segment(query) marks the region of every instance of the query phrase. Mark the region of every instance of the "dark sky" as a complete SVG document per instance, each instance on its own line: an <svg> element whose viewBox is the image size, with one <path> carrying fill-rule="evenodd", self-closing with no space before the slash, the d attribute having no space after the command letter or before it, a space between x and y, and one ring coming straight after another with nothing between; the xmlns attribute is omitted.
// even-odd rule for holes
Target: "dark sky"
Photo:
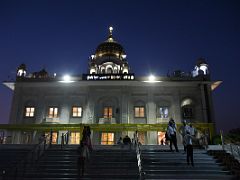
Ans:
<svg viewBox="0 0 240 180"><path fill-rule="evenodd" d="M240 1L228 0L145 0L100 0L88 0L84 1L70 0L32 0L28 1L24 0L0 0L0 80L4 81L15 77L16 68L23 62L27 65L28 72L40 71L44 66L51 75L55 72L59 75L64 73L75 74L87 73L88 57L93 54L98 44L107 39L109 24L114 27L113 35L115 39L123 45L127 54L128 61L132 71L138 76L152 73L164 77L168 72L180 69L187 72L193 70L197 57L205 57L209 64L212 80L223 80L223 84L213 92L216 119L218 129L228 130L232 128L240 127L240 115L239 111L240 103L239 95L240 91L239 69L240 65ZM0 107L1 123L7 123L8 121L12 92L1 84L0 89Z"/></svg>

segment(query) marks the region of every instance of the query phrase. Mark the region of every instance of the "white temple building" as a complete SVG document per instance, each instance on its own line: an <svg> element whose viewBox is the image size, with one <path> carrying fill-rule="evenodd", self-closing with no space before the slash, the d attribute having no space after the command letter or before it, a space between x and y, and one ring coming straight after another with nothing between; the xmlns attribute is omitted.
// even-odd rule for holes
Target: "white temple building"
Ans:
<svg viewBox="0 0 240 180"><path fill-rule="evenodd" d="M70 132L70 144L78 144L82 128L86 124L90 126L92 130L91 136L93 144L115 144L118 138L127 134L131 137L136 129L139 133L139 138L142 144L160 144L162 140L165 144L164 136L167 124L170 118L174 119L179 127L183 119L192 123L199 131L199 135L207 131L212 136L214 132L215 125L213 109L212 92L221 82L219 81L211 81L207 62L202 58L198 59L196 64L192 73L184 73L180 71L176 71L163 77L156 76L142 77L138 77L131 70L127 59L127 55L122 45L113 38L113 28L110 28L107 40L97 46L95 53L91 55L88 62L89 66L88 72L79 76L56 76L56 74L51 75L44 69L38 72L29 73L25 64L21 64L17 70L16 81L12 82L4 82L4 84L14 92L11 109L9 125L4 128L11 137L11 143L32 143L37 142L39 134L43 131L47 132L51 129L53 133L53 143L60 143L60 137L62 133Z"/></svg>

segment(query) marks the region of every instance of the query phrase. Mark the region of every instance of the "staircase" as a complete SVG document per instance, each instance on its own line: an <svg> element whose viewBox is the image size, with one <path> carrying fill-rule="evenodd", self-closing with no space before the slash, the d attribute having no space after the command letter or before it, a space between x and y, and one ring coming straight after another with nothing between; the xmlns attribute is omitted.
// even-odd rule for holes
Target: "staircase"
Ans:
<svg viewBox="0 0 240 180"><path fill-rule="evenodd" d="M16 166L19 163L30 153L33 147L33 145L22 145L10 144L4 145L6 144L1 144L0 147L0 179L6 179L13 176L13 174L17 172Z"/></svg>
<svg viewBox="0 0 240 180"><path fill-rule="evenodd" d="M168 150L150 149L142 150L142 157L143 169L145 173L145 179L149 180L152 179L218 179L222 179L226 180L235 179L233 175L230 175L230 172L228 171L212 157L208 155L206 151L198 149L194 149L194 167L187 165L186 158L186 154L183 154L183 149L179 153L175 152L171 152Z"/></svg>
<svg viewBox="0 0 240 180"><path fill-rule="evenodd" d="M120 179L130 180L138 179L138 170L136 156L135 152L127 149L116 148L112 148L108 146L106 149L102 147L100 148L95 148L91 154L90 160L86 162L85 172L83 176L79 175L77 163L78 158L77 147L79 146L71 145L65 146L62 150L59 145L54 145L44 153L45 154L41 159L36 166L28 170L25 174L25 179L42 180L70 180L83 179L87 180L94 179Z"/></svg>
<svg viewBox="0 0 240 180"><path fill-rule="evenodd" d="M88 180L93 179L111 180L109 179L118 180L135 180L139 179L136 155L135 151L132 151L127 148L122 148L118 146L95 146L90 159L86 164L85 172L83 176L79 175L77 163L78 158L77 145L67 145L62 150L60 145L52 145L52 147L47 150L37 163L29 164L25 171L21 171L20 176L16 179L35 180L75 180L79 179ZM225 168L211 156L209 156L205 150L194 149L194 167L187 165L186 160L186 154L183 154L183 149L178 153L169 151L168 147L154 146L147 145L149 146L142 146L142 164L145 174L144 178L148 180L153 179L225 179L223 180L237 179ZM7 175L0 174L0 179L8 179L7 174L13 170L15 163L23 159L30 152L32 147L30 146L12 145L14 146L3 146L7 148L0 148L0 169L5 171Z"/></svg>

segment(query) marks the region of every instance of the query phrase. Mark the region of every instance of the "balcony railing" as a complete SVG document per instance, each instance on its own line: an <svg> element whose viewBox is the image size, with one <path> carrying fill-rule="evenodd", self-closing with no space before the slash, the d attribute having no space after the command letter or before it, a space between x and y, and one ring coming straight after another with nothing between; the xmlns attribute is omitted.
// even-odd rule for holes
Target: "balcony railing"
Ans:
<svg viewBox="0 0 240 180"><path fill-rule="evenodd" d="M99 118L99 124L116 124L116 119L112 117L113 118Z"/></svg>
<svg viewBox="0 0 240 180"><path fill-rule="evenodd" d="M155 120L157 120L157 124L166 123L168 123L169 119L170 118L161 118L159 117Z"/></svg>
<svg viewBox="0 0 240 180"><path fill-rule="evenodd" d="M55 118L46 117L45 122L50 123L59 123L60 121L61 120L57 117L58 118L54 117Z"/></svg>

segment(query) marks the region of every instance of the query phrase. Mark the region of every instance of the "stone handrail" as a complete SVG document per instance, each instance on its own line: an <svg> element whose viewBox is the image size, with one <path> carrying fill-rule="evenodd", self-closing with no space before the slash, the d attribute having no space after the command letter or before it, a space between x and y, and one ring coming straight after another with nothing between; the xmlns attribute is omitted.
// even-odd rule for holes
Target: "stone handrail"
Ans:
<svg viewBox="0 0 240 180"><path fill-rule="evenodd" d="M138 139L138 136L137 131L134 135L134 144L137 156L138 167L139 171L139 176L140 180L143 180L144 178L144 174L145 174L143 170L142 163L141 150L140 148L141 144Z"/></svg>
<svg viewBox="0 0 240 180"><path fill-rule="evenodd" d="M31 168L35 167L36 163L48 148L50 147L51 143L51 133L43 136L39 139L39 143L35 145L29 153L24 158L17 162L15 164L13 168L10 169L12 170L3 169L2 178L9 179L15 179L15 180L24 178L25 174L27 168Z"/></svg>
<svg viewBox="0 0 240 180"><path fill-rule="evenodd" d="M228 153L229 153L235 157L235 159L237 159L240 163L240 146L239 145L231 144L224 144L223 146L223 150L224 150Z"/></svg>
<svg viewBox="0 0 240 180"><path fill-rule="evenodd" d="M61 138L61 148L63 148L65 144L66 146L69 142L69 131L65 132L67 133L62 133Z"/></svg>

